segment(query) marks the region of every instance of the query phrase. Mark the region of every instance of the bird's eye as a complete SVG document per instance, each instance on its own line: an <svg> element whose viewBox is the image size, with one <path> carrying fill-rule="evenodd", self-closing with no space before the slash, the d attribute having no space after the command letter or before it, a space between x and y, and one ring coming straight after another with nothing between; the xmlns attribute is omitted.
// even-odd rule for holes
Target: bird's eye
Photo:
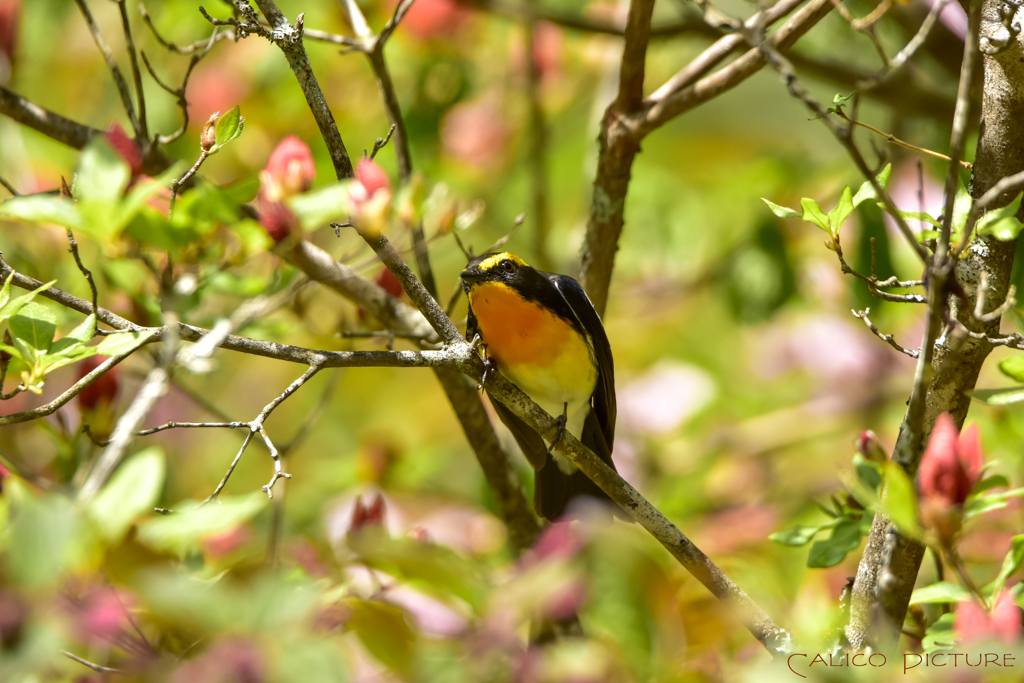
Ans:
<svg viewBox="0 0 1024 683"><path fill-rule="evenodd" d="M506 273L511 274L515 272L516 268L515 264L509 260L505 260L500 263L502 268Z"/></svg>

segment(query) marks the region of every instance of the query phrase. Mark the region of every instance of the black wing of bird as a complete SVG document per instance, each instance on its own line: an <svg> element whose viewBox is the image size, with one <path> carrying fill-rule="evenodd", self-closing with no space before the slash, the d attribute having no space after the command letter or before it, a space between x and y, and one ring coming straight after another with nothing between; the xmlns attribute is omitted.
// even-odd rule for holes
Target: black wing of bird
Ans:
<svg viewBox="0 0 1024 683"><path fill-rule="evenodd" d="M550 273L543 273L555 287L572 310L588 337L595 356L599 374L593 398L593 409L600 424L605 441L610 452L613 445L617 410L615 392L613 359L609 341L600 318L582 286L574 279L568 276Z"/></svg>

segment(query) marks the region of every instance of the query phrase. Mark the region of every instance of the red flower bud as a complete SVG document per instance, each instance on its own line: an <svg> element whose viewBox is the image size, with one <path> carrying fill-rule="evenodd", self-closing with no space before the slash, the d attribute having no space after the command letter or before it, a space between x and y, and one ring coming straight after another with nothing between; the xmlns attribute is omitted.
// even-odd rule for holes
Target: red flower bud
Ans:
<svg viewBox="0 0 1024 683"><path fill-rule="evenodd" d="M21 0L0 0L0 84L8 82L12 71L18 36L19 17L21 8Z"/></svg>
<svg viewBox="0 0 1024 683"><path fill-rule="evenodd" d="M315 164L309 147L296 136L288 136L281 141L271 154L261 177L268 198L278 200L283 199L309 190L316 175Z"/></svg>
<svg viewBox="0 0 1024 683"><path fill-rule="evenodd" d="M143 156L135 140L130 138L120 124L114 123L108 129L104 136L106 141L113 149L130 167L132 182L143 173Z"/></svg>
<svg viewBox="0 0 1024 683"><path fill-rule="evenodd" d="M1004 588L995 600L992 610L988 611L974 599L959 603L956 610L953 629L958 641L962 643L981 641L1001 641L1010 646L1019 640L1022 628L1021 611L1008 591Z"/></svg>
<svg viewBox="0 0 1024 683"><path fill-rule="evenodd" d="M375 283L395 298L399 298L403 295L403 290L402 286L390 269L384 267L374 280Z"/></svg>
<svg viewBox="0 0 1024 683"><path fill-rule="evenodd" d="M371 199L379 190L390 190L391 185L388 175L380 165L373 161L368 159L364 159L358 163L355 174L356 179L363 187L365 191L367 199Z"/></svg>
<svg viewBox="0 0 1024 683"><path fill-rule="evenodd" d="M948 505L962 505L980 477L983 463L980 435L977 425L971 425L960 435L949 413L942 413L937 419L928 444L923 455L919 471L919 487L922 498L938 499Z"/></svg>
<svg viewBox="0 0 1024 683"><path fill-rule="evenodd" d="M257 206L259 214L259 222L277 245L284 241L295 232L299 230L299 221L292 211L281 201L267 199L262 191L257 200Z"/></svg>
<svg viewBox="0 0 1024 683"><path fill-rule="evenodd" d="M79 407L84 411L91 411L102 405L110 405L115 399L119 389L120 381L120 370L118 366L114 366L78 394ZM107 355L94 355L83 360L79 367L78 378L82 379L108 359Z"/></svg>
<svg viewBox="0 0 1024 683"><path fill-rule="evenodd" d="M384 499L382 494L378 493L372 502L368 505L364 505L363 500L361 495L357 496L353 510L352 522L350 531L355 532L369 526L383 527L385 523L386 508Z"/></svg>

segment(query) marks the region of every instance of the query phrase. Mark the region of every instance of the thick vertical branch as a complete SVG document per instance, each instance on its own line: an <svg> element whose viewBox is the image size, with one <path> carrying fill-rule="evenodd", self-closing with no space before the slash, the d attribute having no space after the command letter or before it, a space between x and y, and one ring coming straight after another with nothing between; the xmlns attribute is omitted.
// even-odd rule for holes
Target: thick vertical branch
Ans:
<svg viewBox="0 0 1024 683"><path fill-rule="evenodd" d="M853 648L894 646L900 632L923 555L923 547L901 537L882 515L877 515L856 577L851 604L851 620L845 632ZM972 194L977 199L1003 177L1024 170L1024 51L1019 37L1003 53L983 56L983 93L980 136L974 167ZM988 343L957 333L955 329L937 338L931 363L923 379L920 429L911 424L909 409L893 457L912 475L916 472L922 449L939 413L949 411L958 425L963 423L971 401L966 392L974 387L982 365L992 348ZM954 275L968 296L966 302L950 298L950 311L961 325L974 332L998 333L999 319L987 322L974 319L973 312L982 271L988 272L989 290L986 298L988 310L996 308L1006 297L1016 244L985 236L975 240L956 265ZM999 0L985 0L981 8L982 33L999 25ZM1003 195L994 205L1006 205L1012 197Z"/></svg>
<svg viewBox="0 0 1024 683"><path fill-rule="evenodd" d="M654 0L631 0L628 13L617 99L606 109L599 137L599 158L586 237L581 256L581 283L593 302L598 313L603 315L607 301L608 288L619 236L623 225L623 212L632 163L639 148L639 135L624 126L625 116L639 108L643 100L643 91L646 53L649 40Z"/></svg>

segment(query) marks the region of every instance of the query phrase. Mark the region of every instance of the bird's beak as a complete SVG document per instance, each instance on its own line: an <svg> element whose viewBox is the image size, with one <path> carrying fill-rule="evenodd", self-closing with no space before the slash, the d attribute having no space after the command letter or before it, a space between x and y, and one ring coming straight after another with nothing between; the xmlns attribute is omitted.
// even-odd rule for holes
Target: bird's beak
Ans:
<svg viewBox="0 0 1024 683"><path fill-rule="evenodd" d="M477 266L473 266L462 271L460 275L461 279L467 283L476 283L485 279L485 277L481 270Z"/></svg>

